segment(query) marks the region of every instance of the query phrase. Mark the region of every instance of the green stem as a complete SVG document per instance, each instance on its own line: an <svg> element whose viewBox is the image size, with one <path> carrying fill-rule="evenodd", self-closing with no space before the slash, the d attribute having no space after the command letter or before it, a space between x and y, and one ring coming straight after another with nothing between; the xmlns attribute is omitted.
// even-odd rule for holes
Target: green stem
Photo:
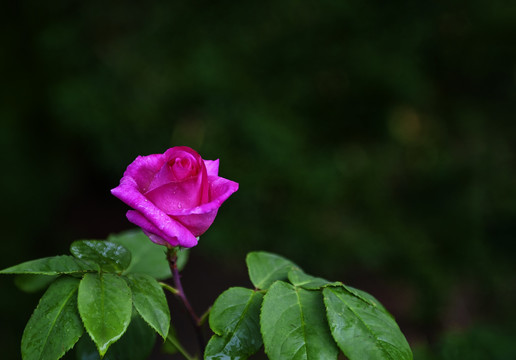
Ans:
<svg viewBox="0 0 516 360"><path fill-rule="evenodd" d="M197 360L197 357L192 357L182 346L176 337L169 333L167 337L167 341L168 341L188 360Z"/></svg>
<svg viewBox="0 0 516 360"><path fill-rule="evenodd" d="M202 314L199 320L199 326L203 325L208 317L210 313L211 309L211 307L210 307L204 312L206 313Z"/></svg>
<svg viewBox="0 0 516 360"><path fill-rule="evenodd" d="M179 291L173 287L163 282L159 282L159 283L161 286L163 288L167 290L173 294L176 295L180 294L179 293Z"/></svg>

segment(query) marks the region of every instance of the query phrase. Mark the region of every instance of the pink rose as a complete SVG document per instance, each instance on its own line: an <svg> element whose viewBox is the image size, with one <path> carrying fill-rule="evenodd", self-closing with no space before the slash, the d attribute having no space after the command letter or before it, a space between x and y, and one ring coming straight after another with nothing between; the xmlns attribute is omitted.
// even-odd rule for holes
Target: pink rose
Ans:
<svg viewBox="0 0 516 360"><path fill-rule="evenodd" d="M212 224L221 205L231 194L238 190L237 183L218 176L219 160L211 161L202 159L200 155L191 148L184 146L178 146L169 149L163 154L155 154L147 156L139 156L127 167L119 186L111 190L112 194L133 208L127 212L128 220L140 227L153 242L164 245L191 247L197 245L197 237L204 233Z"/></svg>

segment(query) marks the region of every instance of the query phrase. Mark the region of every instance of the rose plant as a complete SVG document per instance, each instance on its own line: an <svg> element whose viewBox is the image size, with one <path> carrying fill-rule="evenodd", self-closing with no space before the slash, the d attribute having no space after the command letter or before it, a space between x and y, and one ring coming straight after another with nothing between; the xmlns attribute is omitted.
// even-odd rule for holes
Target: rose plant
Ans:
<svg viewBox="0 0 516 360"><path fill-rule="evenodd" d="M252 252L245 257L252 288L233 287L223 292L210 309L200 316L193 309L182 287L180 273L188 258L188 249L197 245L200 237L212 224L222 203L239 188L237 183L218 176L219 161L204 160L191 148L179 146L168 149L165 153L138 157L127 168L118 186L111 193L133 208L127 212L127 219L141 229L109 236L106 240L83 240L72 242L70 249L71 255L63 255L28 261L0 271L4 274L17 274L16 282L23 291L36 291L47 288L26 326L21 340L21 353L24 360L41 359L56 360L62 358L74 347L76 359L138 360L148 358L158 334L165 342L164 352L181 354L185 359L247 359L262 348L271 360L316 359L336 359L341 351L349 360L412 360L410 347L391 314L370 294L343 284L308 275L298 266L286 258L266 252ZM182 302L196 332L199 348L197 356L189 354L181 344L170 318L170 312L164 291L169 291ZM213 335L206 344L202 333L207 319Z"/></svg>

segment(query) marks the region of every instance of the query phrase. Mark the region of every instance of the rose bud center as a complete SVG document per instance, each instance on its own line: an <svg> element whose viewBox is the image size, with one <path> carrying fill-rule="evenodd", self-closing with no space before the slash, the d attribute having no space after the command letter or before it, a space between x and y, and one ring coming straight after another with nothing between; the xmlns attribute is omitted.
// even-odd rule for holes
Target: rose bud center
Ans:
<svg viewBox="0 0 516 360"><path fill-rule="evenodd" d="M176 181L180 181L185 179L188 177L196 175L196 170L195 161L194 161L188 157L178 157L168 163L171 167L172 173Z"/></svg>

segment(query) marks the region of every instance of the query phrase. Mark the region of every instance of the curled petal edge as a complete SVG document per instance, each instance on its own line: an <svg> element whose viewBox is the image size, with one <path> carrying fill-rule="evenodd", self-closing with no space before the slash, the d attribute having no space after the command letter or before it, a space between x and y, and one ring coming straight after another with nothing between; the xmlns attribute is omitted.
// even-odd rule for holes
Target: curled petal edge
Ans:
<svg viewBox="0 0 516 360"><path fill-rule="evenodd" d="M126 215L129 221L142 228L145 234L154 242L161 245L181 246L189 248L197 245L198 239L190 233L190 231L180 224L176 223L178 232L175 234L169 234L160 230L145 218L142 214L135 210L129 210Z"/></svg>
<svg viewBox="0 0 516 360"><path fill-rule="evenodd" d="M137 189L135 181L130 178L123 178L119 186L111 190L112 194L134 209L139 216L145 219L148 229L153 229L160 232L156 235L161 237L168 242L176 238L176 242L182 239L178 245L189 247L197 245L197 240L193 234L188 231L185 227L173 219L162 211L140 193ZM144 221L137 216L132 219L138 219L140 222ZM165 236L160 236L160 234Z"/></svg>

